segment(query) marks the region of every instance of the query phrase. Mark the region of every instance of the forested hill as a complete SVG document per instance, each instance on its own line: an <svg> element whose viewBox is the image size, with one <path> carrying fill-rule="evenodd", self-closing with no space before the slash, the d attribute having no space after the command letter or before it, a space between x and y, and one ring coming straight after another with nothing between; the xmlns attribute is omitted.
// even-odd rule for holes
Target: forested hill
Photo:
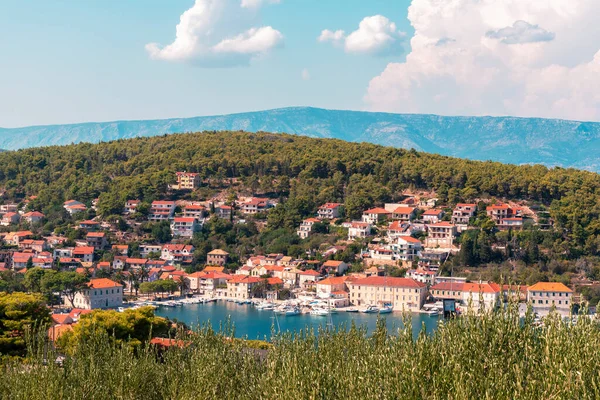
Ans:
<svg viewBox="0 0 600 400"><path fill-rule="evenodd" d="M282 134L231 132L210 132L121 140L97 144L83 144L22 150L0 154L0 188L9 200L37 194L30 207L44 212L50 218L63 213L62 204L66 199L76 199L87 203L99 196L98 211L105 216L121 212L126 199L152 200L166 197L167 185L175 181L175 171L182 170L199 172L202 177L225 182L227 178L238 178L247 185L258 185L288 199L281 210L277 224L293 228L302 218L315 212L317 206L328 201L344 201L349 217L358 217L364 209L383 202L397 200L401 190L410 187L436 190L439 198L448 203L472 200L482 196L511 199L523 199L548 205L558 233L554 241L558 253L570 255L597 254L600 247L600 174L570 169L507 165L494 162L477 162L364 143L351 143L338 140L312 138Z"/></svg>
<svg viewBox="0 0 600 400"><path fill-rule="evenodd" d="M518 164L538 163L550 166L572 167L600 171L600 123L530 118L498 117L446 117L433 115L399 114L328 110L305 107L295 107L282 109L217 116L137 121L125 121L29 127L10 129L0 129L0 148L11 150L30 147L87 142L94 143L125 138L161 135L167 133L212 130L233 130L283 132L313 137L336 138L353 142L367 142L477 160L490 160Z"/></svg>

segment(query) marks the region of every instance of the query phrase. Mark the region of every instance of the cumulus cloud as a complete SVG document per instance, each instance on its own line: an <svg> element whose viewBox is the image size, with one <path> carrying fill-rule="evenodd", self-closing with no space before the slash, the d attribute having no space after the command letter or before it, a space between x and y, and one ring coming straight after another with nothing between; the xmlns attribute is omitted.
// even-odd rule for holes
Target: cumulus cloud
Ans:
<svg viewBox="0 0 600 400"><path fill-rule="evenodd" d="M389 63L382 73L371 80L365 95L365 101L369 109L379 111L429 113L452 115L501 115L532 116L600 121L600 45L597 40L600 35L600 25L595 21L600 12L600 3L596 0L557 0L542 2L515 0L412 0L408 15L415 32L410 42L411 50L404 62Z"/></svg>
<svg viewBox="0 0 600 400"><path fill-rule="evenodd" d="M242 0L241 3L241 7L246 8L258 8L262 6L263 4L268 3L275 4L280 3L280 0Z"/></svg>
<svg viewBox="0 0 600 400"><path fill-rule="evenodd" d="M533 25L525 21L519 20L512 25L495 31L490 31L486 33L487 38L500 39L502 43L509 44L517 44L550 41L555 38L555 34L537 26L539 25Z"/></svg>
<svg viewBox="0 0 600 400"><path fill-rule="evenodd" d="M254 27L254 12L244 11L252 4L260 5L261 1L257 0L244 0L241 5L238 0L196 0L195 4L181 15L179 23L176 28L176 38L172 43L164 46L154 43L147 44L145 48L151 58L157 60L189 62L200 67L228 67L240 65L247 65L252 59L268 53L283 43L283 35L277 30L270 26Z"/></svg>
<svg viewBox="0 0 600 400"><path fill-rule="evenodd" d="M343 43L345 39L345 32L342 30L331 31L331 30L326 29L321 32L321 33L318 39L319 42L331 42L337 45L339 44L343 44Z"/></svg>
<svg viewBox="0 0 600 400"><path fill-rule="evenodd" d="M347 35L343 30L332 31L325 28L317 40L321 42L330 42L336 45L343 46L347 53L360 53L376 55L398 54L403 51L400 42L405 34L397 30L396 25L383 15L374 15L376 16L365 17L360 23L358 29Z"/></svg>

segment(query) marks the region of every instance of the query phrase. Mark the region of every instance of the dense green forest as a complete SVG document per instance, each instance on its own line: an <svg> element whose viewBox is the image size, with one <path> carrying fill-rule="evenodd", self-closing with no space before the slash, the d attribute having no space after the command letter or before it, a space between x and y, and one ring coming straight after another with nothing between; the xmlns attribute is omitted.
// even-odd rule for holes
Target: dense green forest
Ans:
<svg viewBox="0 0 600 400"><path fill-rule="evenodd" d="M576 323L566 322L556 315L547 318L544 325L535 327L531 312L522 320L513 303L508 309L485 315L469 315L445 321L430 335L422 333L415 339L409 319L404 324L405 328L392 332L386 331L384 322L380 320L376 331L368 336L365 329L348 327L335 330L305 331L294 336L290 334L275 335L266 350L255 350L245 341L228 339L234 335L230 327L216 333L207 327L181 338L181 347L173 346L166 350L148 345L134 347L115 339L103 328L89 334L76 337L66 358L60 365L53 363L57 354L48 350L44 336L29 341L29 357L26 361L16 360L3 366L0 384L0 398L32 400L41 399L341 399L595 399L600 398L600 376L596 370L600 359L600 332L596 321L581 317Z"/></svg>
<svg viewBox="0 0 600 400"><path fill-rule="evenodd" d="M449 204L481 198L520 199L547 207L555 228L552 233L529 234L536 246L543 244L547 255L570 259L599 254L600 249L600 174L571 169L508 165L494 162L478 162L370 144L280 134L233 132L202 132L125 140L96 144L80 144L61 147L48 147L0 153L0 187L5 189L5 199L23 199L31 195L39 196L28 207L44 212L50 221L63 215L62 202L71 198L88 203L99 196L98 212L105 217L120 212L126 199L138 198L147 201L168 197L167 186L175 181L175 172L182 170L199 172L207 183L205 188L186 196L191 199L200 199L211 194L210 187L226 188L234 181L251 190L286 199L269 216L270 227L292 229L304 217L313 213L319 204L329 201L344 201L347 215L356 219L364 209L383 202L397 200L402 189L434 189L441 200ZM539 257L539 250L531 249L531 255Z"/></svg>

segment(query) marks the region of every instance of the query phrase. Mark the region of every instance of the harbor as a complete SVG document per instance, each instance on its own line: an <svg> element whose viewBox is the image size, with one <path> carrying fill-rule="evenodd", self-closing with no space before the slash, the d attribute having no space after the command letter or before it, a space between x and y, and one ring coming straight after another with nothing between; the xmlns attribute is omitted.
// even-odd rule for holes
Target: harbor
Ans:
<svg viewBox="0 0 600 400"><path fill-rule="evenodd" d="M164 302L156 302L156 315L183 322L193 328L209 323L216 331L229 322L233 324L235 337L246 337L250 339L270 339L272 333L285 332L299 332L306 329L313 329L324 328L329 325L338 328L344 327L349 330L353 322L357 327L365 327L370 334L376 327L379 312L365 312L367 309L358 309L351 307L331 310L321 307L301 307L296 307L279 303L271 308L262 303L255 303L250 301L238 302L223 300L215 300L185 299L180 301ZM441 316L422 313L411 313L411 319L412 329L415 336L424 328L427 334L431 334L441 320ZM385 310L380 318L385 318L388 329L392 331L403 327L403 312L389 312Z"/></svg>

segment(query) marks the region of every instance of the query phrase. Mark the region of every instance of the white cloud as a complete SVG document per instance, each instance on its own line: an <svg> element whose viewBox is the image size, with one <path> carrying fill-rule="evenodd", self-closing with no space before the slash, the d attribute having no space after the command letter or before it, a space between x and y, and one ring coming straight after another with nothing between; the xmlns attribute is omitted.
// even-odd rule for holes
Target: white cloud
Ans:
<svg viewBox="0 0 600 400"><path fill-rule="evenodd" d="M179 23L176 28L176 38L172 43L162 47L156 43L149 43L145 47L150 57L157 60L189 62L200 67L228 67L240 65L246 65L253 59L269 52L283 43L283 35L277 30L270 26L254 27L255 12L246 9L251 5L244 6L237 0L196 0L195 4L181 15ZM244 0L249 3L261 3L256 0Z"/></svg>
<svg viewBox="0 0 600 400"><path fill-rule="evenodd" d="M276 4L280 3L280 0L241 0L241 7L244 8L258 8L262 6L263 4L267 3Z"/></svg>
<svg viewBox="0 0 600 400"><path fill-rule="evenodd" d="M306 81L310 80L311 77L309 72L307 68L304 68L301 72L301 78Z"/></svg>
<svg viewBox="0 0 600 400"><path fill-rule="evenodd" d="M415 31L411 41L411 51L404 62L389 63L382 73L370 81L365 98L369 109L380 111L431 113L450 115L506 115L547 117L589 120L600 120L600 44L597 40L600 35L600 25L595 21L600 12L600 3L596 0L563 0L541 1L505 0L413 0L407 15Z"/></svg>
<svg viewBox="0 0 600 400"><path fill-rule="evenodd" d="M343 44L343 43L345 39L345 32L342 30L333 31L326 29L321 32L321 34L318 39L319 42L327 42L329 41L337 45L338 44Z"/></svg>
<svg viewBox="0 0 600 400"><path fill-rule="evenodd" d="M401 39L404 37L404 33L397 30L396 25L387 18L381 15L366 17L360 22L358 29L347 35L343 30L332 31L325 28L317 40L321 42L331 42L335 45L343 45L346 53L363 53L375 55L398 54L403 50L400 44Z"/></svg>
<svg viewBox="0 0 600 400"><path fill-rule="evenodd" d="M533 25L525 21L519 20L514 23L513 26L509 26L495 31L490 31L486 33L487 38L500 39L502 43L509 44L518 44L550 41L555 38L555 34L537 26L539 25Z"/></svg>

